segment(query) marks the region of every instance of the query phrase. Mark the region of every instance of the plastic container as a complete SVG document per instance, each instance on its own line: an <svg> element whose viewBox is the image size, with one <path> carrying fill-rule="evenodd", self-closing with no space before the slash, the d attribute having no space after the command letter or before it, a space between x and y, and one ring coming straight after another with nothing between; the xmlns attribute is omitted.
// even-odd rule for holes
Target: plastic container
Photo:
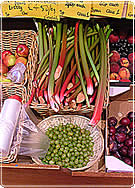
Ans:
<svg viewBox="0 0 135 188"><path fill-rule="evenodd" d="M0 153L1 157L7 157L9 153L13 138L14 133L16 128L17 123L21 108L21 98L19 96L13 95L15 96L12 96L8 99L5 100L0 114Z"/></svg>

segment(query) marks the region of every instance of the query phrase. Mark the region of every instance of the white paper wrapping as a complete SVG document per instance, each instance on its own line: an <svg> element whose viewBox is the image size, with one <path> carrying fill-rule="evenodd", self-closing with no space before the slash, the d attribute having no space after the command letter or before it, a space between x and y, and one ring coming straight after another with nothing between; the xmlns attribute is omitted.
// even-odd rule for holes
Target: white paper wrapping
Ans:
<svg viewBox="0 0 135 188"><path fill-rule="evenodd" d="M2 157L7 157L7 156L9 153L10 147L12 143L14 133L16 128L17 122L21 108L21 103L15 99L7 99L6 101L5 99L0 115L0 152L2 153Z"/></svg>

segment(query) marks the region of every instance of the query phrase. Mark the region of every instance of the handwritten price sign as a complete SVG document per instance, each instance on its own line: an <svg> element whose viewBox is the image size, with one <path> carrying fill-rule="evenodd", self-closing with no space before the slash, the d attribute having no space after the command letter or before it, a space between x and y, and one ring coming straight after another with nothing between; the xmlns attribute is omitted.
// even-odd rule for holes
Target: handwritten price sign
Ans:
<svg viewBox="0 0 135 188"><path fill-rule="evenodd" d="M135 7L133 2L128 2L128 6L127 11L126 18L131 19L133 19L133 10L135 14ZM133 9L134 7L134 11Z"/></svg>
<svg viewBox="0 0 135 188"><path fill-rule="evenodd" d="M90 15L91 3L90 1L58 1L58 5L59 15L62 16L76 18L88 20L90 19Z"/></svg>
<svg viewBox="0 0 135 188"><path fill-rule="evenodd" d="M12 1L6 2L6 1L2 3L2 12L4 17L18 17L22 16L31 17L42 18L50 20L59 20L58 10L58 6L57 2L53 1L42 1L38 2L34 1L22 1L18 2L16 1Z"/></svg>
<svg viewBox="0 0 135 188"><path fill-rule="evenodd" d="M95 15L102 16L112 17L121 18L122 16L123 9L124 3L124 1L93 1L91 8L91 15Z"/></svg>

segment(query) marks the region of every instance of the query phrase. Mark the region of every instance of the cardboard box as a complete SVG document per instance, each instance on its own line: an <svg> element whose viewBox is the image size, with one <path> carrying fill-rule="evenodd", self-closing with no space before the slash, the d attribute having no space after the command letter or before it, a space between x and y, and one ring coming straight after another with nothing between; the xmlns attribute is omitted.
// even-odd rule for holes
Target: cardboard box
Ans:
<svg viewBox="0 0 135 188"><path fill-rule="evenodd" d="M107 119L112 116L116 117L116 118L118 121L119 122L121 118L126 116L129 113L127 112L133 111L133 104L134 106L133 97L133 88L132 86L131 90L111 99L112 101L110 103L109 107L107 109ZM128 172L132 172L133 170L133 168L115 157L110 156L110 153L109 154L108 139L109 132L108 125L108 121L105 122L107 123L106 130L106 156L107 156L105 160L107 171L110 172L114 171L121 172L119 171ZM111 162L110 160L108 156L111 158ZM117 162L117 166L116 164Z"/></svg>

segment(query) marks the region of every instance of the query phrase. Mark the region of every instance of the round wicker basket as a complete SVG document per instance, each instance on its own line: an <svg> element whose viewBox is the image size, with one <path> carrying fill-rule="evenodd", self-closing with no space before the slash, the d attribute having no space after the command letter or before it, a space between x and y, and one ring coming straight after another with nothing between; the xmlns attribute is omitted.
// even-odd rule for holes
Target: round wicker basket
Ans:
<svg viewBox="0 0 135 188"><path fill-rule="evenodd" d="M100 128L99 127L100 121L97 126L93 128L94 127L89 126L89 119L83 116L73 115L55 115L47 118L42 121L37 125L40 129L42 132L46 132L49 127L52 127L57 126L61 123L63 123L63 125L66 125L68 123L76 124L78 126L82 128L84 128L90 131L93 139L94 145L93 149L94 153L94 156L89 158L89 163L88 161L87 166L80 168L69 169L73 171L80 170L84 170L90 167L99 160L102 155L104 148L104 141L102 133ZM41 164L43 165L42 161L39 158L33 157L33 161L37 163L37 164Z"/></svg>

